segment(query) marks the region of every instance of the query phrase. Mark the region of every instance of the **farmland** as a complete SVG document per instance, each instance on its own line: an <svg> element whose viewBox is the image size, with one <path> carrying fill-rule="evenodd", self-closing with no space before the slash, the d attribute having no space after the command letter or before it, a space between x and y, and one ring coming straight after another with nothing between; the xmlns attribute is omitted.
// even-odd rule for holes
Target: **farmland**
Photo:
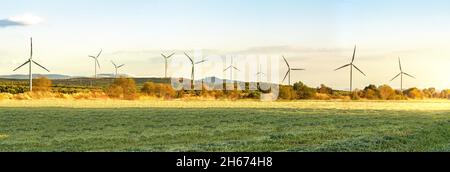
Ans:
<svg viewBox="0 0 450 172"><path fill-rule="evenodd" d="M270 102L248 101L163 101L157 100L135 101L109 100L41 100L32 101L4 100L0 102L0 151L254 151L258 152L263 151L450 151L450 101L443 100L433 101L308 101Z"/></svg>

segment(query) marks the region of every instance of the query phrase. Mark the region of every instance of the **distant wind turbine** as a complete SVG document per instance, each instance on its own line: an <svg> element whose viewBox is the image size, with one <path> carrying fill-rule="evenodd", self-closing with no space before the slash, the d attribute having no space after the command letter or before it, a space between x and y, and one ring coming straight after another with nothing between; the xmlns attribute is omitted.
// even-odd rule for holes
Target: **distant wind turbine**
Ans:
<svg viewBox="0 0 450 172"><path fill-rule="evenodd" d="M296 68L291 68L290 65L284 56L283 57L283 58L288 68L287 72L282 82L283 82L287 79L285 78L288 78L288 82L290 86L291 84L291 71L301 71L306 69Z"/></svg>
<svg viewBox="0 0 450 172"><path fill-rule="evenodd" d="M168 59L170 59L175 53L170 54L172 55L167 56L163 54L161 54L165 60L165 75L164 75L166 79L167 77L167 73L168 63Z"/></svg>
<svg viewBox="0 0 450 172"><path fill-rule="evenodd" d="M396 78L400 76L400 82L401 80L400 88L402 92L403 90L403 75L410 76L408 77L414 78L415 78L415 77L407 73L403 72L402 66L401 64L400 57L398 58L399 62L399 65L400 73L397 75L392 79L390 80L392 81L396 79Z"/></svg>
<svg viewBox="0 0 450 172"><path fill-rule="evenodd" d="M230 82L233 82L233 70L241 71L236 67L235 68L233 61L233 57L231 57L231 62L230 66L225 69L224 68L224 72L228 70L230 70Z"/></svg>
<svg viewBox="0 0 450 172"><path fill-rule="evenodd" d="M258 73L257 71L256 75L258 78L258 83L261 82L261 77L263 77L267 75L263 72L262 71L262 67L260 63L258 70Z"/></svg>
<svg viewBox="0 0 450 172"><path fill-rule="evenodd" d="M124 66L126 64L116 65L111 59L111 63L114 65L115 69L115 78L117 78L118 74L118 69Z"/></svg>
<svg viewBox="0 0 450 172"><path fill-rule="evenodd" d="M352 87L353 73L353 67L359 71L359 72L365 76L367 75L365 73L360 70L357 66L353 64L355 59L356 50L356 46L355 44L353 55L351 62L351 63L345 65L334 70L336 71L346 67L350 66L350 91L353 91Z"/></svg>
<svg viewBox="0 0 450 172"><path fill-rule="evenodd" d="M32 86L32 78L33 80L32 71L32 63L33 63L45 70L49 72L50 72L49 70L44 67L33 60L33 43L32 38L30 38L31 46L30 57L26 62L15 69L12 71L15 71L19 69L24 66L24 65L29 64L29 83L30 91L31 93L33 89Z"/></svg>
<svg viewBox="0 0 450 172"><path fill-rule="evenodd" d="M194 62L193 58L191 58L188 54L184 52L184 53L188 58L190 61L192 65L191 78L192 86L191 84L192 89L194 87L195 77L195 65L203 63L207 61L208 60L204 60L204 59L200 61L196 62Z"/></svg>
<svg viewBox="0 0 450 172"><path fill-rule="evenodd" d="M90 55L88 56L94 59L94 69L95 67L94 77L97 78L97 65L100 70L100 65L98 59L102 52L102 49L97 56L94 56Z"/></svg>

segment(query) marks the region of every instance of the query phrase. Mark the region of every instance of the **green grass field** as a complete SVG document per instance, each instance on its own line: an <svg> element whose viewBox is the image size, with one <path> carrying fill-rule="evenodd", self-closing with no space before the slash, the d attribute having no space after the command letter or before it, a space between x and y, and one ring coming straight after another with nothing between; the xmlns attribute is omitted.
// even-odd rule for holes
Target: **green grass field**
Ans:
<svg viewBox="0 0 450 172"><path fill-rule="evenodd" d="M10 108L2 107L0 111L0 151L259 151L415 151L450 151L450 110L423 111L419 110L369 110L353 109L269 108L122 108L115 109L109 108L96 109L92 108L87 109L79 108Z"/></svg>

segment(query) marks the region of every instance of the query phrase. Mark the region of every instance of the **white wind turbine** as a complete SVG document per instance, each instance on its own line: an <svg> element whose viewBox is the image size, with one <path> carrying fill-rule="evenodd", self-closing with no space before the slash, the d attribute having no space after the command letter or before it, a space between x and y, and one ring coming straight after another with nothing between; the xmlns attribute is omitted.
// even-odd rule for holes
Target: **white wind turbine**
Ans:
<svg viewBox="0 0 450 172"><path fill-rule="evenodd" d="M191 63L192 67L191 72L191 85L192 89L194 87L195 77L195 65L203 63L207 61L208 60L203 60L196 62L194 62L193 58L192 58L186 53L184 53L189 59Z"/></svg>
<svg viewBox="0 0 450 172"><path fill-rule="evenodd" d="M283 58L288 68L287 72L283 80L283 82L285 81L288 76L288 84L291 85L291 71L301 71L306 69L296 68L291 68L290 65L284 56L283 57Z"/></svg>
<svg viewBox="0 0 450 172"><path fill-rule="evenodd" d="M117 78L118 74L118 69L124 66L126 64L116 65L111 59L111 63L114 65L115 71L115 78Z"/></svg>
<svg viewBox="0 0 450 172"><path fill-rule="evenodd" d="M161 54L163 57L165 61L165 75L164 75L166 79L167 77L168 63L168 59L169 59L176 53L173 53L171 54L168 56L167 56L163 54Z"/></svg>
<svg viewBox="0 0 450 172"><path fill-rule="evenodd" d="M32 78L33 80L32 71L32 63L33 63L45 70L49 72L50 72L49 70L44 67L33 60L33 45L32 38L30 38L31 45L30 58L24 63L12 71L15 71L19 69L24 66L24 65L29 64L29 83L30 91L31 93L33 89L32 86Z"/></svg>
<svg viewBox="0 0 450 172"><path fill-rule="evenodd" d="M367 75L359 69L355 64L354 66L354 62L356 53L356 45L355 45L353 54L352 59L350 63L336 69L334 70L336 71L346 67L350 66L350 92L354 91L353 90L352 86L353 76L353 68L357 69L359 72L365 76Z"/></svg>
<svg viewBox="0 0 450 172"><path fill-rule="evenodd" d="M230 82L233 82L233 72L234 70L239 71L240 71L235 65L234 67L233 58L232 56L231 58L231 62L230 66L228 66L225 70L224 68L224 72L228 70L230 70Z"/></svg>
<svg viewBox="0 0 450 172"><path fill-rule="evenodd" d="M94 77L96 80L97 76L97 65L100 70L100 65L98 59L102 52L102 49L97 56L94 56L90 55L88 56L94 59L94 69L95 67L94 72Z"/></svg>
<svg viewBox="0 0 450 172"><path fill-rule="evenodd" d="M400 83L401 81L400 88L402 92L403 90L403 75L405 75L415 79L415 77L407 73L406 73L403 71L400 59L400 57L398 58L399 62L399 65L400 73L397 75L392 79L390 80L392 81L396 79L396 78L400 76Z"/></svg>

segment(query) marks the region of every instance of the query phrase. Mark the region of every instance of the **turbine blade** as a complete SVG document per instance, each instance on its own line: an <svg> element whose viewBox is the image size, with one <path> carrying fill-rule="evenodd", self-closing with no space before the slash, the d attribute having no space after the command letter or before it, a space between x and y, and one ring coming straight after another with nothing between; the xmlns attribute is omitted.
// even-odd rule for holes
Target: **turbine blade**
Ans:
<svg viewBox="0 0 450 172"><path fill-rule="evenodd" d="M100 65L98 59L96 57L95 61L97 65L99 68L100 70Z"/></svg>
<svg viewBox="0 0 450 172"><path fill-rule="evenodd" d="M289 69L290 67L290 66L288 62L284 56L282 56L284 60L288 67Z"/></svg>
<svg viewBox="0 0 450 172"><path fill-rule="evenodd" d="M234 69L238 71L241 71L239 69L233 66Z"/></svg>
<svg viewBox="0 0 450 172"><path fill-rule="evenodd" d="M174 55L176 54L174 53L173 53L168 56L166 57L169 58L170 58Z"/></svg>
<svg viewBox="0 0 450 172"><path fill-rule="evenodd" d="M49 70L41 65L34 61L32 61L33 63L47 71L50 72Z"/></svg>
<svg viewBox="0 0 450 172"><path fill-rule="evenodd" d="M399 68L401 72L403 72L401 63L400 58L401 57L398 58L399 62Z"/></svg>
<svg viewBox="0 0 450 172"><path fill-rule="evenodd" d="M353 63L355 59L356 50L356 46L355 44L353 55L351 63L352 62Z"/></svg>
<svg viewBox="0 0 450 172"><path fill-rule="evenodd" d="M194 62L192 58L186 53L184 51L184 54L188 57L192 64L194 64Z"/></svg>
<svg viewBox="0 0 450 172"><path fill-rule="evenodd" d="M96 58L97 58L101 55L102 51L102 48L101 50L97 56Z"/></svg>
<svg viewBox="0 0 450 172"><path fill-rule="evenodd" d="M230 66L225 69L223 70L226 71L232 67L233 66Z"/></svg>
<svg viewBox="0 0 450 172"><path fill-rule="evenodd" d="M200 61L194 64L198 64L206 62L208 60L203 60L201 61Z"/></svg>
<svg viewBox="0 0 450 172"><path fill-rule="evenodd" d="M12 71L15 71L19 69L30 62L31 61L27 61L21 65Z"/></svg>
<svg viewBox="0 0 450 172"><path fill-rule="evenodd" d="M94 59L97 57L95 57L90 55L87 57L90 57Z"/></svg>
<svg viewBox="0 0 450 172"><path fill-rule="evenodd" d="M343 66L336 69L334 70L336 71L351 65L352 64L347 64Z"/></svg>
<svg viewBox="0 0 450 172"><path fill-rule="evenodd" d="M395 76L395 77L390 80L391 81L395 80L395 79L401 75L403 73L399 73L399 74Z"/></svg>
<svg viewBox="0 0 450 172"><path fill-rule="evenodd" d="M298 71L302 71L307 69L298 68L294 68L290 70Z"/></svg>
<svg viewBox="0 0 450 172"><path fill-rule="evenodd" d="M120 68L126 65L124 64L121 65L116 68Z"/></svg>
<svg viewBox="0 0 450 172"><path fill-rule="evenodd" d="M290 72L290 70L288 70L282 82L284 82L289 74Z"/></svg>
<svg viewBox="0 0 450 172"><path fill-rule="evenodd" d="M367 75L359 69L356 65L353 65L355 68L365 76Z"/></svg>
<svg viewBox="0 0 450 172"><path fill-rule="evenodd" d="M417 79L415 77L409 74L405 73L402 73L412 78Z"/></svg>
<svg viewBox="0 0 450 172"><path fill-rule="evenodd" d="M161 54L163 57L163 58L167 59L168 57L161 53Z"/></svg>
<svg viewBox="0 0 450 172"><path fill-rule="evenodd" d="M117 66L111 59L111 63L117 68Z"/></svg>

